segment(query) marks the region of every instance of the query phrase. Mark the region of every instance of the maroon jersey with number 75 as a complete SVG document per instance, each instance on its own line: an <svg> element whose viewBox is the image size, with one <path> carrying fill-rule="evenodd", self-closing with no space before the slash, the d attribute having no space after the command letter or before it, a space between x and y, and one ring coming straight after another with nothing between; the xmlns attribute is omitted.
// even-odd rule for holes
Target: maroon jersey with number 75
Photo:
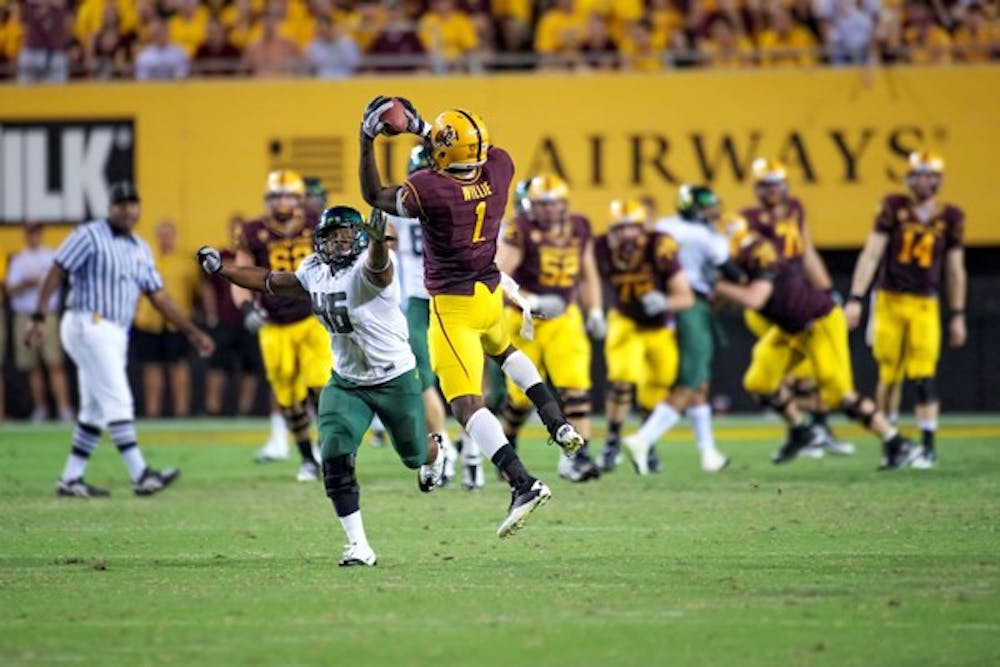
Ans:
<svg viewBox="0 0 1000 667"><path fill-rule="evenodd" d="M442 171L423 169L412 174L403 185L400 199L401 215L418 218L421 223L424 254L424 282L429 294L473 295L475 282L484 282L492 291L500 282L500 273L495 263L497 241L508 198L508 193L514 172L514 166L508 152L491 146L485 162L472 179L462 180Z"/></svg>

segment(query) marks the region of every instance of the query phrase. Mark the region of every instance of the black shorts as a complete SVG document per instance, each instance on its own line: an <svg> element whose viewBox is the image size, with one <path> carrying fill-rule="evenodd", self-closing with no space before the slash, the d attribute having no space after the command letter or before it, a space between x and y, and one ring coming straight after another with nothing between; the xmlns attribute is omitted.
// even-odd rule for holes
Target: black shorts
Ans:
<svg viewBox="0 0 1000 667"><path fill-rule="evenodd" d="M210 331L216 346L215 351L209 359L208 364L210 368L232 372L242 371L249 373L258 373L262 366L259 347L256 336L241 326L220 325L214 329Z"/></svg>
<svg viewBox="0 0 1000 667"><path fill-rule="evenodd" d="M173 363L186 358L189 352L190 346L185 335L179 332L166 331L161 333L152 333L133 328L131 336L131 341L136 357L140 362L167 363Z"/></svg>

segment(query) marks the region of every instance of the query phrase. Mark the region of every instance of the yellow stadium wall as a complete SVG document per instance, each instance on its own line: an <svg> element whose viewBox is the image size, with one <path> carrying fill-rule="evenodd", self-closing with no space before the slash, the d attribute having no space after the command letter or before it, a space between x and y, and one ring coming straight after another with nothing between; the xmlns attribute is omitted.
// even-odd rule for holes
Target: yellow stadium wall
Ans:
<svg viewBox="0 0 1000 667"><path fill-rule="evenodd" d="M857 247L867 234L876 202L884 192L900 187L907 151L926 146L941 151L948 162L943 196L967 209L970 244L1000 244L1000 205L995 164L1000 147L1000 66L931 69L895 68L868 73L850 69L565 76L519 75L473 78L367 78L345 81L129 83L0 88L0 120L134 118L137 181L144 197L143 235L148 236L157 218L170 217L178 222L184 247L225 242L225 221L232 212L258 213L266 171L275 166L314 166L328 175L332 201L361 205L356 176L357 126L367 99L382 93L408 96L429 117L446 106L463 106L478 112L490 127L495 142L511 151L521 177L540 170L559 170L572 186L572 207L587 214L600 230L610 198L650 194L668 211L679 181L711 182L733 209L753 200L746 169L755 155L778 156L789 165L793 191L805 201L814 240L824 247ZM389 175L399 182L412 138L396 138L381 149L391 156ZM0 241L7 251L20 247L20 229L0 229ZM56 227L47 239L54 244L67 230Z"/></svg>

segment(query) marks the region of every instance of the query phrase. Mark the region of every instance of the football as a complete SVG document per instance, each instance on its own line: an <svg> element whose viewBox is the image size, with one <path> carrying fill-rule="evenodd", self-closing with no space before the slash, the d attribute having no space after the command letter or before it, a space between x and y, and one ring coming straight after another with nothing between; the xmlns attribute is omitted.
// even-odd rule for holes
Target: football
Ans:
<svg viewBox="0 0 1000 667"><path fill-rule="evenodd" d="M396 98L392 98L392 106L381 115L380 119L386 123L385 134L397 134L405 132L408 121L403 104Z"/></svg>

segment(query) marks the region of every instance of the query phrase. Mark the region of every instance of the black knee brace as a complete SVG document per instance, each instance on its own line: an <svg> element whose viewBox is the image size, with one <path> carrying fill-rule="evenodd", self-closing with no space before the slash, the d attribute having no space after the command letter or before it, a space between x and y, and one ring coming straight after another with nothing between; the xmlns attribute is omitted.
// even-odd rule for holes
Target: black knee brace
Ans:
<svg viewBox="0 0 1000 667"><path fill-rule="evenodd" d="M914 383L916 403L919 405L925 405L937 402L938 398L934 378L930 377L916 379Z"/></svg>
<svg viewBox="0 0 1000 667"><path fill-rule="evenodd" d="M795 398L800 399L806 399L811 398L816 395L818 388L815 382L810 379L800 379L793 380L792 387L792 392Z"/></svg>
<svg viewBox="0 0 1000 667"><path fill-rule="evenodd" d="M790 392L781 389L771 394L759 394L755 396L762 407L770 407L780 413L784 411L787 406L792 402L793 398Z"/></svg>
<svg viewBox="0 0 1000 667"><path fill-rule="evenodd" d="M608 389L609 398L616 404L631 404L635 388L634 384L617 382L611 384Z"/></svg>
<svg viewBox="0 0 1000 667"><path fill-rule="evenodd" d="M304 430L308 430L310 423L308 415L303 401L290 406L280 408L289 430L296 434Z"/></svg>
<svg viewBox="0 0 1000 667"><path fill-rule="evenodd" d="M583 419L588 417L591 411L590 394L588 390L557 388L558 398L564 414L567 419Z"/></svg>
<svg viewBox="0 0 1000 667"><path fill-rule="evenodd" d="M322 465L324 478L324 484L327 495L331 500L338 516L346 516L358 510L360 492L355 473L355 454L344 454L324 461Z"/></svg>
<svg viewBox="0 0 1000 667"><path fill-rule="evenodd" d="M850 419L858 421L866 427L870 427L872 421L877 409L873 401L865 397L859 396L852 401L845 399L842 404L842 408L845 413Z"/></svg>

